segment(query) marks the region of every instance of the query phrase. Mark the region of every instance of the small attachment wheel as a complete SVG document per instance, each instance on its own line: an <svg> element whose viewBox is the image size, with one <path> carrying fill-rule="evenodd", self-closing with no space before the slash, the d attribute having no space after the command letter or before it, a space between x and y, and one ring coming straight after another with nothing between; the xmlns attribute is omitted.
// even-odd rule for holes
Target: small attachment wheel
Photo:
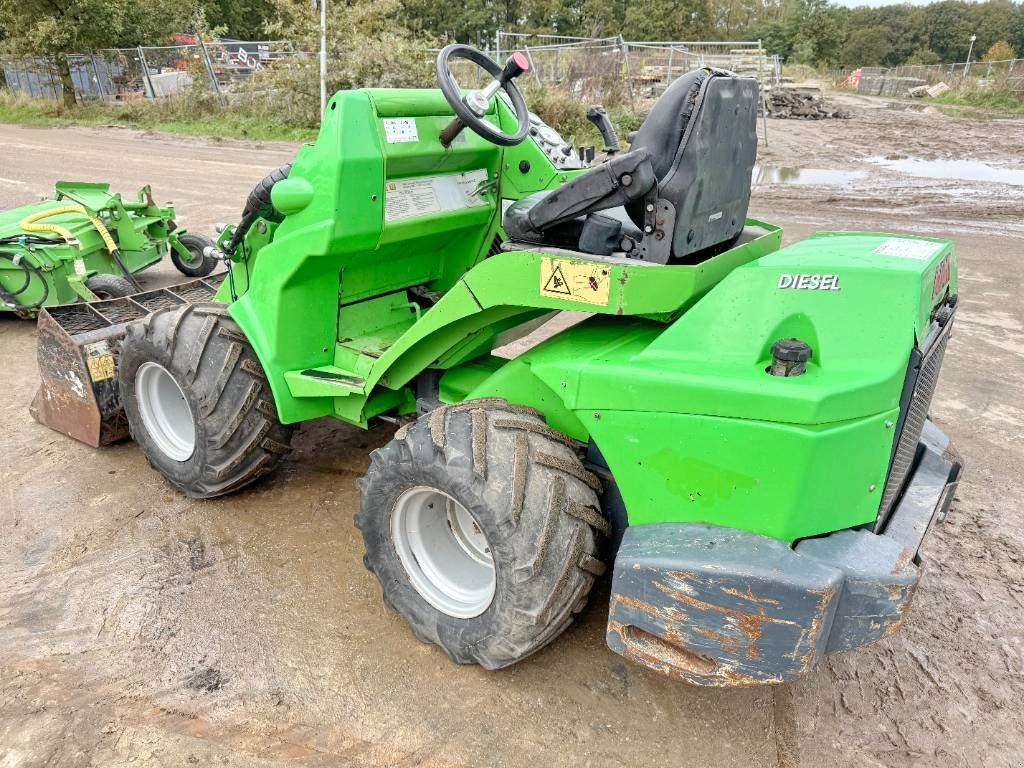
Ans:
<svg viewBox="0 0 1024 768"><path fill-rule="evenodd" d="M439 139L444 147L448 148L464 127L468 127L487 141L502 146L513 146L523 142L530 128L529 112L523 95L512 80L530 68L529 60L524 53L517 51L510 56L503 68L483 53L471 46L460 44L451 44L440 50L436 62L436 71L440 89L457 115L440 134ZM450 69L451 58L461 58L478 65L494 78L486 87L463 94ZM484 118L492 98L502 89L508 96L515 111L518 127L514 134L505 133Z"/></svg>
<svg viewBox="0 0 1024 768"><path fill-rule="evenodd" d="M186 262L172 245L170 249L170 259L179 272L188 277L199 278L209 275L217 265L217 259L205 256L205 248L215 245L214 241L204 236L187 232L178 238L180 244L190 252L192 259Z"/></svg>
<svg viewBox="0 0 1024 768"><path fill-rule="evenodd" d="M117 275L107 274L96 274L86 280L84 285L100 300L107 300L117 298L122 298L137 292L136 288L125 278Z"/></svg>

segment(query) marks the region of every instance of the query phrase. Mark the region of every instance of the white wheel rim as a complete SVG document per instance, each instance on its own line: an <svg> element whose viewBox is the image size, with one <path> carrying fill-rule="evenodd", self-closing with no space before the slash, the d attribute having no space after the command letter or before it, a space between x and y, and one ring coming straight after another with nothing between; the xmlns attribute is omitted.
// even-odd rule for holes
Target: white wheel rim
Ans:
<svg viewBox="0 0 1024 768"><path fill-rule="evenodd" d="M173 460L183 462L191 457L195 449L195 423L191 409L178 383L164 367L154 362L146 362L136 371L135 390L140 413L145 429L160 451Z"/></svg>
<svg viewBox="0 0 1024 768"><path fill-rule="evenodd" d="M413 586L424 600L446 615L457 618L472 618L485 612L493 600L496 584L495 569L487 538L470 512L461 504L446 493L430 487L418 486L403 492L391 513L391 533L394 546Z"/></svg>

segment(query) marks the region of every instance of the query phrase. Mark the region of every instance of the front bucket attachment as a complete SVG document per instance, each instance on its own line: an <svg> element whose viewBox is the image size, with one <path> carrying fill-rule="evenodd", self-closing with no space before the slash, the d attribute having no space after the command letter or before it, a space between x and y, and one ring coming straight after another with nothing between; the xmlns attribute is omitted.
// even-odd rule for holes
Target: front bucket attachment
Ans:
<svg viewBox="0 0 1024 768"><path fill-rule="evenodd" d="M119 349L127 324L160 309L211 301L224 277L220 274L159 289L89 304L81 303L44 308L39 313L37 359L41 383L30 407L31 416L44 425L94 447L106 446L129 436L127 420L119 396L116 373Z"/></svg>

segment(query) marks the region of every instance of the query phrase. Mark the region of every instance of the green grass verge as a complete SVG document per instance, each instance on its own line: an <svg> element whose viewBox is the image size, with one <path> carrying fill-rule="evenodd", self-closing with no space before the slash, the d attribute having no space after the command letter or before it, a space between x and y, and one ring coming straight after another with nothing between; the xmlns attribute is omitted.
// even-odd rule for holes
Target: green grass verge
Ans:
<svg viewBox="0 0 1024 768"><path fill-rule="evenodd" d="M107 126L113 125L145 130L154 130L196 136L267 140L304 141L315 138L317 130L313 128L278 123L264 115L236 108L226 109L182 101L175 103L132 102L124 103L85 103L69 109L56 102L32 99L7 92L0 92L0 122L40 127L66 126L70 125Z"/></svg>
<svg viewBox="0 0 1024 768"><path fill-rule="evenodd" d="M1024 114L1024 98L1007 90L970 90L962 92L952 91L940 96L928 99L932 103L944 106L962 108L971 108L972 112L981 111L1003 114Z"/></svg>

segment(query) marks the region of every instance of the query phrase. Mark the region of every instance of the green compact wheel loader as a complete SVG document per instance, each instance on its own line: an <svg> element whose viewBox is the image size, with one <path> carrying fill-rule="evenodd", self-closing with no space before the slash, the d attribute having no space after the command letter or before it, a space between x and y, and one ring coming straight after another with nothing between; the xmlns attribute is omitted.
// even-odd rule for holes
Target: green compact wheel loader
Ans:
<svg viewBox="0 0 1024 768"><path fill-rule="evenodd" d="M939 239L860 232L824 232L783 248L779 227L746 217L756 146L757 83L724 71L706 68L684 75L665 91L625 151L607 151L605 162L585 169L552 129L531 115L514 79L530 65L518 52L502 67L472 48L453 44L438 55L438 90L369 89L339 92L328 101L318 138L255 188L237 225L225 228L210 255L231 261L214 303L182 302L129 324L117 359L119 392L133 435L154 467L189 497L210 497L238 490L273 470L287 453L295 424L328 415L363 427L380 418L401 424L390 442L372 453L355 521L384 597L423 642L436 643L455 661L496 669L518 662L557 638L583 609L594 581L612 569L607 645L632 661L697 685L724 686L791 681L824 657L890 635L903 623L921 572L919 546L954 495L961 462L927 414L958 301L953 245ZM454 56L476 63L494 78L483 90L462 91L448 68Z"/></svg>

